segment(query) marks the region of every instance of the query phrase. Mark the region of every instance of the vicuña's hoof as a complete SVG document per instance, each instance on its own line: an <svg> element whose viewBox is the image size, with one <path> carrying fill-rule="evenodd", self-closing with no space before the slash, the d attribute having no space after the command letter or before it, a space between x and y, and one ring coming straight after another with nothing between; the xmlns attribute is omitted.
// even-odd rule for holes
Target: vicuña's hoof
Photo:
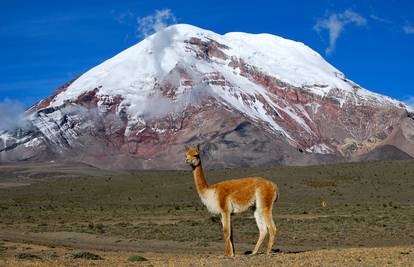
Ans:
<svg viewBox="0 0 414 267"><path fill-rule="evenodd" d="M255 255L255 253L254 255L252 251L246 251L245 250L244 255L249 256Z"/></svg>

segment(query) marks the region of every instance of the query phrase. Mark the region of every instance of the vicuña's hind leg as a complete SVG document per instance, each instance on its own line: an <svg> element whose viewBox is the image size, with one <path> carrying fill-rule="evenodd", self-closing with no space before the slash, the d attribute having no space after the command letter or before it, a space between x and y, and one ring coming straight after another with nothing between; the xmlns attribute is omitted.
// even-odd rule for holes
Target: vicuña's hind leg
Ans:
<svg viewBox="0 0 414 267"><path fill-rule="evenodd" d="M252 253L252 254L256 254L260 248L261 245L267 233L267 228L266 224L262 215L258 209L256 209L254 213L254 218L255 216L256 221L259 231L259 237L257 242Z"/></svg>
<svg viewBox="0 0 414 267"><path fill-rule="evenodd" d="M231 216L230 212L224 212L226 213L222 213L222 220L224 237L225 245L225 256L234 256L234 251L231 234L231 220L230 216Z"/></svg>
<svg viewBox="0 0 414 267"><path fill-rule="evenodd" d="M269 234L268 246L265 253L267 256L271 252L273 245L275 237L277 230L273 220L272 213L272 209L269 210L264 213L265 224L266 223Z"/></svg>

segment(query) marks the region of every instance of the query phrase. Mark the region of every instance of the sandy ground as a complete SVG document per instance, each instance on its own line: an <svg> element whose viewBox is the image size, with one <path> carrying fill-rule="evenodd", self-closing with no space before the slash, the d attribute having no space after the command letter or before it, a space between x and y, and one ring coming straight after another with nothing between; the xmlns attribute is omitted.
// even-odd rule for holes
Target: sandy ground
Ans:
<svg viewBox="0 0 414 267"><path fill-rule="evenodd" d="M64 247L53 247L11 242L4 242L5 252L0 260L0 266L414 266L414 247L410 246L387 247L381 248L359 248L327 249L293 253L287 252L280 252L267 256L261 255L253 256L237 255L232 258L222 256L199 253L176 254L166 253L139 253L139 255L145 257L148 261L136 262L131 262L127 259L136 253L121 251L113 251L89 250L103 258L103 260L70 259L67 255L77 250L72 248ZM35 260L25 260L17 259L13 256L20 252L31 253L39 256L43 259Z"/></svg>

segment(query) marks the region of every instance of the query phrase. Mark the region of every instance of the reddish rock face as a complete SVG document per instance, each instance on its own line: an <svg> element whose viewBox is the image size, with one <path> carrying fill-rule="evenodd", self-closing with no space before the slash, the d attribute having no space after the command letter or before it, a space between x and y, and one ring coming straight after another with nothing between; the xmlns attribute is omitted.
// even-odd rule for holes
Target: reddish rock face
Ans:
<svg viewBox="0 0 414 267"><path fill-rule="evenodd" d="M228 47L215 41L210 39L207 41L203 41L199 38L192 37L191 39L185 43L189 44L188 49L192 50L196 53L196 57L200 59L209 60L211 60L211 58L216 58L224 60L227 59L227 55L221 50L225 49L229 49Z"/></svg>
<svg viewBox="0 0 414 267"><path fill-rule="evenodd" d="M242 91L220 71L203 72L194 66L178 64L165 76L154 81L153 90L156 95L175 101L201 84L232 96L244 109L237 108L218 94L201 94L197 99L189 102L178 111L170 112L154 117L137 116L128 110L130 104L123 95L107 95L102 85L81 94L76 99L69 99L60 106L51 106L52 102L71 85L72 81L57 89L55 93L31 107L28 111L33 115L31 128L10 134L10 139L0 139L1 160L41 159L61 157L84 161L105 168L177 169L185 167L183 159L183 144L203 143L206 165L210 167L224 167L253 166L271 164L313 164L351 159L357 157L362 158L370 153L383 145L392 145L414 157L414 116L401 106L364 98L356 93L359 87L344 78L355 89L354 93L332 88L324 97L314 93L306 86L299 88L282 81L261 70L260 66L249 65L241 58L230 56L229 47L214 40L192 37L185 41L185 47L196 59L216 64L225 64L245 79L263 89L265 93ZM256 115L259 108L264 110L266 121ZM314 84L308 87L326 87ZM161 108L155 105L154 109Z"/></svg>
<svg viewBox="0 0 414 267"><path fill-rule="evenodd" d="M76 78L68 82L59 88L50 96L45 99L40 101L31 107L27 110L30 113L35 112L41 109L48 107L55 97L59 94L67 90L67 89L76 79Z"/></svg>

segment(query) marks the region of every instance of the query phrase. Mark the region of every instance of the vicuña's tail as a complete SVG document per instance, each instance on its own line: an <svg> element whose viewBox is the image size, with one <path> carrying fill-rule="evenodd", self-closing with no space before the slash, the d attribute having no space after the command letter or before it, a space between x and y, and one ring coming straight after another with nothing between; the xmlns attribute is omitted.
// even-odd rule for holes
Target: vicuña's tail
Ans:
<svg viewBox="0 0 414 267"><path fill-rule="evenodd" d="M279 190L276 188L275 192L276 196L274 202L275 203L278 201L279 197Z"/></svg>

